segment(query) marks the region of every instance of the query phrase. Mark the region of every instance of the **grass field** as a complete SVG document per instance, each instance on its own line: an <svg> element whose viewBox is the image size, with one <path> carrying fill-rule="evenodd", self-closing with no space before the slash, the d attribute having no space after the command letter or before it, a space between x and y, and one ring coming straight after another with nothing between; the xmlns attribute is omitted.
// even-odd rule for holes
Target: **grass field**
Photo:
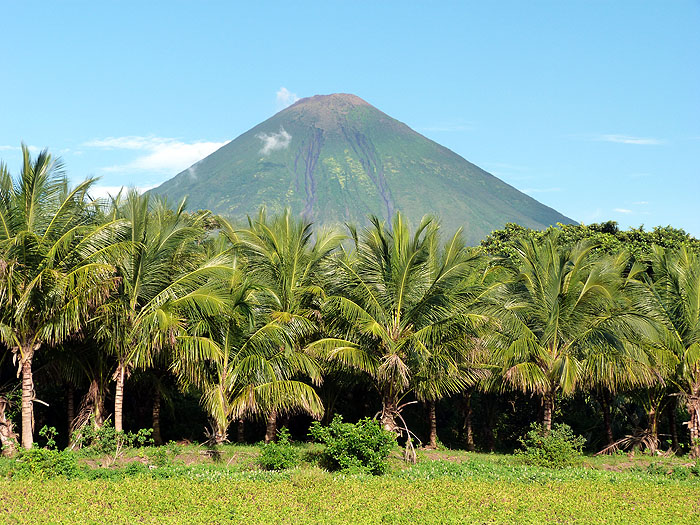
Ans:
<svg viewBox="0 0 700 525"><path fill-rule="evenodd" d="M256 447L224 447L216 461L198 447L186 447L165 464L148 467L147 451L137 452L121 459L119 467L99 468L100 461L92 458L85 474L75 479L6 478L0 481L0 523L477 523L697 523L700 519L700 477L690 473L679 458L658 460L645 457L589 458L583 467L554 470L521 465L511 457L448 451L422 453L418 465L407 467L395 455L390 473L381 477L330 474L307 462L298 469L280 472L266 472L255 469ZM139 461L138 468L125 475L128 464ZM306 448L307 458L313 457L313 448Z"/></svg>

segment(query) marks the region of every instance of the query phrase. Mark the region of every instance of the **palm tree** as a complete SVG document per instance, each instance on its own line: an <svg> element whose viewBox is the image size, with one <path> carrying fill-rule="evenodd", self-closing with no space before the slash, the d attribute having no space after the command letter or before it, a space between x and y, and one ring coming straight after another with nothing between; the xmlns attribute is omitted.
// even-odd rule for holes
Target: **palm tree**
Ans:
<svg viewBox="0 0 700 525"><path fill-rule="evenodd" d="M226 284L231 272L231 256L219 253L207 257L200 244L205 234L200 222L206 217L201 214L195 221L185 214L185 201L175 210L169 209L166 202L130 190L124 199L119 194L113 201L112 216L126 221L132 249L116 262L120 282L116 292L100 309L96 332L103 345L118 360L113 378L116 382L114 424L117 431L123 430L123 402L125 381L134 366L145 368L152 366L156 359L169 359L163 354L173 349L190 318L214 314L225 308L228 302Z"/></svg>
<svg viewBox="0 0 700 525"><path fill-rule="evenodd" d="M208 329L208 336L182 336L197 338L189 344L212 346L214 358L203 362L199 360L193 362L183 359L174 362L173 368L184 385L192 384L202 391L202 404L209 414L212 422L211 438L214 444L220 444L226 441L229 427L232 421L258 414L303 412L319 419L323 414L323 404L313 388L298 378L305 375L318 385L321 380L320 367L304 353L285 343L285 334L274 322L250 331L246 322L243 326L230 321L215 331ZM267 435L268 442L273 436Z"/></svg>
<svg viewBox="0 0 700 525"><path fill-rule="evenodd" d="M569 394L578 388L586 372L599 374L596 379L603 384L619 384L613 376L618 370L607 362L600 366L598 358L615 352L625 355L624 362L635 362L632 342L642 333L651 334L648 316L641 307L643 301L638 295L639 289L626 285L621 273L628 265L626 256L610 257L592 255L593 243L584 242L571 246L560 245L558 233L554 231L546 235L540 244L532 239L520 239L515 245L516 266L511 279L492 287L490 306L484 310L500 324L492 339L495 361L500 367L503 384L524 392L533 392L542 398L543 410L542 425L546 432L551 429L555 398L558 393Z"/></svg>
<svg viewBox="0 0 700 525"><path fill-rule="evenodd" d="M657 310L663 321L661 346L673 354L677 364L671 380L684 400L689 414L688 426L690 437L691 457L700 457L700 258L685 247L675 251L665 249L655 246L652 255L653 290L656 300Z"/></svg>
<svg viewBox="0 0 700 525"><path fill-rule="evenodd" d="M469 364L467 350L473 342L468 340L467 344L456 338L449 337L445 343L439 342L430 347L430 354L413 376L412 383L415 397L426 405L428 414L429 433L428 442L425 448L432 449L437 449L437 428L436 403L447 396L464 390L478 381L479 377L478 368ZM449 328L457 334L463 326Z"/></svg>
<svg viewBox="0 0 700 525"><path fill-rule="evenodd" d="M91 334L82 341L71 344L69 349L67 344L62 345L61 351L56 353L56 358L52 360L52 366L63 367L63 375L72 385L82 386L85 391L79 403L77 413L74 406L68 429L68 435L71 445L80 442L79 436L83 427L89 423L95 428L101 428L109 417L105 406L109 389L111 376L114 365L114 357L104 352Z"/></svg>
<svg viewBox="0 0 700 525"><path fill-rule="evenodd" d="M244 259L246 270L258 288L257 301L276 329L282 329L295 352L299 351L314 338L318 331L318 299L323 293L322 266L345 237L334 230L323 230L313 233L310 221L294 218L289 209L270 219L262 208L256 219L249 218L247 228L237 230L222 220L224 230L233 243L236 250ZM268 441L276 436L277 407L270 405L265 439Z"/></svg>
<svg viewBox="0 0 700 525"><path fill-rule="evenodd" d="M79 332L95 308L107 298L115 283L114 267L109 262L124 249L124 222L118 219L96 224L97 209L88 200L87 193L94 180L88 179L71 190L61 170L61 163L52 159L45 149L33 160L26 145L22 145L23 163L19 177L14 181L5 167L0 167L0 292L2 303L0 313L0 339L11 349L22 376L22 447L31 448L33 441L33 404L35 400L32 364L35 354L44 346L52 346Z"/></svg>
<svg viewBox="0 0 700 525"><path fill-rule="evenodd" d="M332 294L324 301L322 309L324 322L332 335L310 344L310 349L318 355L347 367L357 369L368 374L381 397L382 405L380 420L384 428L395 433L399 431L397 420L401 418L401 401L408 392L415 389L418 396L427 400L436 400L447 394L460 390L466 383L461 367L462 357L470 350L464 326L472 293L465 280L473 272L477 258L466 251L459 231L439 250L438 224L431 217L425 217L413 233L402 215L397 213L390 228L376 217L371 218L372 226L359 235L351 228L354 251L340 253L331 270L333 277Z"/></svg>
<svg viewBox="0 0 700 525"><path fill-rule="evenodd" d="M457 392L464 392L486 377L488 360L483 342L480 336L484 329L486 320L477 314L475 310L464 315L455 315L451 321L453 325L444 333L449 336L445 338L437 337L430 348L430 354L415 374L413 381L415 397L426 405L428 414L429 432L428 443L425 448L432 449L437 448L437 430L436 403L442 399ZM484 288L484 279L487 274L483 265L487 259L475 258L472 270L463 281L454 283L460 288L459 296L461 301L470 301L475 306ZM432 265L441 264L443 258L439 252L431 254ZM439 247L435 242L431 249L439 251ZM456 249L455 244L448 244L447 249ZM437 274L441 269L433 268L432 273ZM465 401L469 404L469 392Z"/></svg>
<svg viewBox="0 0 700 525"><path fill-rule="evenodd" d="M230 308L211 318L199 320L191 326L189 333L178 338L190 347L211 347L206 353L215 356L208 360L190 359L187 353L173 363L172 367L184 385L194 385L202 391L202 403L212 420L212 440L216 445L225 442L231 421L251 415L301 411L316 417L323 416L323 404L313 388L298 379L305 375L317 385L321 383L321 370L319 365L296 346L286 327L271 319L255 305L255 290L243 276L247 269L240 269L236 260L233 277L229 282L232 300Z"/></svg>
<svg viewBox="0 0 700 525"><path fill-rule="evenodd" d="M606 441L609 447L615 443L612 428L610 411L614 396L620 392L637 389L656 390L664 388L664 377L667 373L669 361L673 356L661 350L643 333L637 333L633 340L628 338L617 345L591 345L583 349L582 362L583 381L587 388L599 398L602 410ZM622 268L629 266L628 270L623 270L624 277L621 288L614 299L619 311L634 310L648 323L654 323L656 318L652 308L651 297L643 282L646 271L646 266L638 262L630 264L625 253L618 255L616 264ZM649 418L649 430L651 437L650 442L654 444L657 440L656 423L660 410L652 401L659 397L650 395L645 398L647 402L641 403L646 407Z"/></svg>

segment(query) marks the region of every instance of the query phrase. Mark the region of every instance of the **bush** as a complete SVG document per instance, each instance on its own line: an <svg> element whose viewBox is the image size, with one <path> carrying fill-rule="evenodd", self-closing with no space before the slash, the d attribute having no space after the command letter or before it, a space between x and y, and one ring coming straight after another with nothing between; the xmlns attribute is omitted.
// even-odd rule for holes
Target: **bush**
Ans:
<svg viewBox="0 0 700 525"><path fill-rule="evenodd" d="M85 448L100 454L106 454L112 456L116 456L120 455L123 449L138 446L150 445L154 442L151 438L152 429L140 429L137 433L119 431L118 433L108 419L101 427L95 427L92 420L80 429L74 432L73 440L79 448Z"/></svg>
<svg viewBox="0 0 700 525"><path fill-rule="evenodd" d="M149 462L158 467L164 467L168 466L172 463L171 458L168 451L165 447L157 447L148 452L148 456Z"/></svg>
<svg viewBox="0 0 700 525"><path fill-rule="evenodd" d="M39 435L46 439L46 448L51 449L56 449L56 442L55 440L58 434L58 433L55 427L49 427L45 425L39 430Z"/></svg>
<svg viewBox="0 0 700 525"><path fill-rule="evenodd" d="M388 467L387 459L391 450L396 444L394 435L383 429L377 420L366 418L362 419L355 424L343 423L341 416L336 415L329 426L323 426L318 422L314 422L310 429L309 434L314 440L325 444L325 449L321 457L323 465L332 470L340 470L373 474L376 475L385 473Z"/></svg>
<svg viewBox="0 0 700 525"><path fill-rule="evenodd" d="M695 464L690 467L689 468L689 469L692 474L696 476L700 476L700 458L696 459Z"/></svg>
<svg viewBox="0 0 700 525"><path fill-rule="evenodd" d="M134 476L148 473L149 469L139 461L133 461L128 464L124 469L124 474L127 476Z"/></svg>
<svg viewBox="0 0 700 525"><path fill-rule="evenodd" d="M523 448L514 452L517 456L521 457L527 464L555 468L561 468L577 464L582 456L582 448L585 443L585 438L575 435L570 426L563 424L555 424L549 433L545 433L541 425L532 424L530 430L520 441Z"/></svg>
<svg viewBox="0 0 700 525"><path fill-rule="evenodd" d="M262 445L260 456L258 460L261 467L266 470L282 470L296 467L299 461L299 455L297 450L291 445L290 438L290 433L286 427L282 427L277 434L277 442L272 442Z"/></svg>
<svg viewBox="0 0 700 525"><path fill-rule="evenodd" d="M660 463L651 463L646 467L646 472L651 475L664 476L669 475L669 468Z"/></svg>
<svg viewBox="0 0 700 525"><path fill-rule="evenodd" d="M39 448L34 448L27 450L21 450L13 469L13 474L22 477L54 478L59 476L68 477L75 477L78 473L78 467L76 458L74 452L67 450L61 451Z"/></svg>

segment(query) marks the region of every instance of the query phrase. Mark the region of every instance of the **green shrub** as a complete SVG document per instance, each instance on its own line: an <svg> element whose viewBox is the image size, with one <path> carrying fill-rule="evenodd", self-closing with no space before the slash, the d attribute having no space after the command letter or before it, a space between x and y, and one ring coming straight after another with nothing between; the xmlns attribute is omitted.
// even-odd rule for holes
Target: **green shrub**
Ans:
<svg viewBox="0 0 700 525"><path fill-rule="evenodd" d="M67 450L61 451L39 448L33 448L28 450L22 450L14 465L13 474L22 477L54 478L59 476L66 477L75 477L79 472L76 458L74 452Z"/></svg>
<svg viewBox="0 0 700 525"><path fill-rule="evenodd" d="M665 476L669 474L669 469L661 463L651 463L646 467L646 472L651 475L661 476Z"/></svg>
<svg viewBox="0 0 700 525"><path fill-rule="evenodd" d="M148 473L149 469L139 461L131 461L124 469L124 474L127 476L134 476Z"/></svg>
<svg viewBox="0 0 700 525"><path fill-rule="evenodd" d="M151 445L153 441L151 438L152 429L140 429L137 433L119 431L118 433L109 420L105 421L101 427L96 427L91 420L88 424L75 432L74 431L73 440L79 448L86 448L93 452L100 454L106 454L112 456L117 456L126 448L137 446Z"/></svg>
<svg viewBox="0 0 700 525"><path fill-rule="evenodd" d="M167 449L163 447L157 447L148 452L148 457L149 461L154 465L159 467L163 467L167 466L171 464L171 460L168 453Z"/></svg>
<svg viewBox="0 0 700 525"><path fill-rule="evenodd" d="M168 452L168 454L174 458L179 454L182 452L183 447L176 442L172 440L170 440L165 446Z"/></svg>
<svg viewBox="0 0 700 525"><path fill-rule="evenodd" d="M147 454L149 462L158 467L165 467L173 465L177 456L181 452L181 447L172 440L165 445L157 447L149 447Z"/></svg>
<svg viewBox="0 0 700 525"><path fill-rule="evenodd" d="M696 476L700 476L700 458L698 458L693 466L689 467L689 470L692 474Z"/></svg>
<svg viewBox="0 0 700 525"><path fill-rule="evenodd" d="M55 440L58 434L58 433L55 427L49 427L45 425L39 431L39 435L46 439L46 448L51 449L56 449L56 442Z"/></svg>
<svg viewBox="0 0 700 525"><path fill-rule="evenodd" d="M366 418L362 419L355 424L342 422L342 416L336 415L329 426L323 426L318 422L314 422L310 428L309 435L316 441L325 444L325 449L322 455L322 463L331 470L340 470L373 474L376 475L385 473L388 467L387 459L391 450L396 444L394 435L383 429L377 420Z"/></svg>
<svg viewBox="0 0 700 525"><path fill-rule="evenodd" d="M549 433L544 432L542 426L533 423L530 429L524 437L519 439L523 448L514 453L524 460L526 464L555 468L561 468L577 464L582 456L582 448L585 443L585 438L575 435L570 426L563 424L555 424Z"/></svg>
<svg viewBox="0 0 700 525"><path fill-rule="evenodd" d="M272 442L262 445L260 456L258 460L261 467L266 470L282 470L292 468L298 465L299 459L298 451L291 445L289 432L287 428L283 427L277 432L277 442Z"/></svg>

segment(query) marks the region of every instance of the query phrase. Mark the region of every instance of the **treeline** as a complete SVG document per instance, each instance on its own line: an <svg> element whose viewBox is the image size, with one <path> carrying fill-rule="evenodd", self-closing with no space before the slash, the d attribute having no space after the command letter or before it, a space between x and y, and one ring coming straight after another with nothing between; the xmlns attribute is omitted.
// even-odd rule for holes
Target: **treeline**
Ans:
<svg viewBox="0 0 700 525"><path fill-rule="evenodd" d="M480 247L466 247L459 232L447 235L430 216L413 227L398 212L389 224L372 217L367 228L319 229L287 212L270 217L263 211L240 226L205 212L187 214L183 204L173 210L162 200L130 191L107 200L91 198L91 179L71 189L59 165L45 150L34 159L24 147L22 171L15 178L0 164L0 435L5 453L12 453L17 443L30 448L42 423L61 425L69 436L110 421L119 432L126 422L149 422L156 444L198 425L205 413L212 444L230 439L235 425L242 440L246 425L265 423L265 440L274 439L278 424L328 417L336 412L356 417L376 416L385 428L405 437L420 435L429 447L438 445L437 435L456 446L493 448L538 421L547 431L555 418L567 422L599 446L663 448L662 424L668 429L669 447L700 454L700 243L681 230L663 228L620 231L614 223L586 226L560 226L538 233L512 224L488 237ZM175 430L160 429L164 406ZM195 395L202 409L187 403ZM475 421L481 421L483 432L474 432Z"/></svg>

